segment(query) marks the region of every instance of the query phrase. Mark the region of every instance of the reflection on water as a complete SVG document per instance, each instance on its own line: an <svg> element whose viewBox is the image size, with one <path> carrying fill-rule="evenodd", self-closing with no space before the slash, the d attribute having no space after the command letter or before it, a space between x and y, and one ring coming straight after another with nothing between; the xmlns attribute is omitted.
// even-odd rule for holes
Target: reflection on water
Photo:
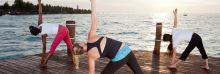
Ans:
<svg viewBox="0 0 220 74"><path fill-rule="evenodd" d="M172 26L172 15L164 13L160 13L155 15L141 14L99 14L98 17L99 17L98 32L101 35L107 36L128 43L133 50L145 50L152 51L154 47L155 31L155 21L163 22L163 33L170 33ZM27 15L13 16L8 15L0 17L0 59L4 59L21 57L23 56L37 54L41 52L41 36L33 36L29 34L28 26L32 25L36 25L37 21L37 15ZM179 23L178 27L188 29L193 31L199 34L203 39L204 45L209 56L213 56L220 57L220 30L219 32L220 24L219 26L220 20L220 14L188 14L188 16L179 16ZM75 20L77 25L76 31L76 41L85 41L90 24L90 15L82 14L73 15L67 14L60 14L58 15L44 15L44 22L53 23L65 23L66 20ZM63 41L60 46L58 46L57 50L67 50ZM50 44L54 38L49 36L47 43L47 49L49 49ZM162 52L166 51L166 47L169 43L162 42ZM187 44L182 44L178 50L178 52L182 52ZM193 54L199 54L197 47L193 52Z"/></svg>

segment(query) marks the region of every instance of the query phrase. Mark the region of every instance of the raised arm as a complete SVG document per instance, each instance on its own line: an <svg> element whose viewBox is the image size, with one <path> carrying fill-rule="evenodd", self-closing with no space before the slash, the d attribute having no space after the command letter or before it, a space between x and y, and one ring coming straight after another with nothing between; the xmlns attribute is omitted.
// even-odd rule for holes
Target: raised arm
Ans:
<svg viewBox="0 0 220 74"><path fill-rule="evenodd" d="M42 24L43 20L42 22L43 18L42 20L42 7L41 0L38 0L39 7L38 12L39 16L38 19L38 25Z"/></svg>
<svg viewBox="0 0 220 74"><path fill-rule="evenodd" d="M42 56L41 61L40 67L41 67L45 66L42 64L45 62L46 50L46 39L47 35L45 34L43 35L42 36L42 45L43 43L42 47L42 51L41 58ZM38 25L42 24L42 7L41 0L38 0L39 9L38 10L39 17L38 18Z"/></svg>
<svg viewBox="0 0 220 74"><path fill-rule="evenodd" d="M174 17L174 28L177 28L177 22L178 24L177 19L177 8L173 11Z"/></svg>
<svg viewBox="0 0 220 74"><path fill-rule="evenodd" d="M91 19L91 23L92 21L91 26L89 34L89 39L92 38L99 36L98 35L96 31L97 27L97 21L96 8L96 0L90 0L91 4L91 11L92 9L91 18L92 20Z"/></svg>

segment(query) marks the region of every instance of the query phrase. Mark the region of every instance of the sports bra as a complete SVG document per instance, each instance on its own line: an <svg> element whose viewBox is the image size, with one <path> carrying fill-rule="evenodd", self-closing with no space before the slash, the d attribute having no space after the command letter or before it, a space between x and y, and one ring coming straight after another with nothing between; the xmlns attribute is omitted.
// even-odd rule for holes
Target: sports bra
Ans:
<svg viewBox="0 0 220 74"><path fill-rule="evenodd" d="M87 43L87 52L93 48L93 47L97 47L98 50L100 55L101 55L101 49L100 44L102 40L104 37L99 38L96 42L92 43Z"/></svg>
<svg viewBox="0 0 220 74"><path fill-rule="evenodd" d="M100 44L102 40L104 37L99 38L96 42L92 43L87 43L87 52L91 50L93 47L97 47L98 50L101 58L106 57L110 59L113 59L115 55L116 55L122 44L122 42L116 40L106 37L106 42L103 52L101 50Z"/></svg>

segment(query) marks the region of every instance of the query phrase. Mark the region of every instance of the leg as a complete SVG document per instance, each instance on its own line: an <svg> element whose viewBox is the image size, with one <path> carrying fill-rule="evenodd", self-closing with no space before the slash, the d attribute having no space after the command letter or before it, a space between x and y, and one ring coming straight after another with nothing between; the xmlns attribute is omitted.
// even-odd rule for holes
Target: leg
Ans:
<svg viewBox="0 0 220 74"><path fill-rule="evenodd" d="M134 73L135 74L143 74L143 73L135 57L133 53L132 52L128 55L130 55L130 57L127 63L127 64L131 69Z"/></svg>
<svg viewBox="0 0 220 74"><path fill-rule="evenodd" d="M73 55L72 50L73 52L73 46L71 40L70 42L70 37L68 33L68 30L67 33L63 39L67 46L67 50L68 56L72 56Z"/></svg>
<svg viewBox="0 0 220 74"><path fill-rule="evenodd" d="M200 41L198 45L197 44L197 48L198 48L201 55L204 60L204 64L206 64L201 68L204 68L208 70L209 70L208 59L206 52L204 48L203 43L201 37L200 37L199 41Z"/></svg>
<svg viewBox="0 0 220 74"><path fill-rule="evenodd" d="M101 73L102 74L113 74L124 65L126 64L128 59L130 58L128 56L123 59L119 61L115 62L110 61L108 64Z"/></svg>
<svg viewBox="0 0 220 74"><path fill-rule="evenodd" d="M76 69L79 69L79 56L76 56L75 53L72 52L74 52L72 42L70 41L70 37L68 33L68 30L67 33L63 40L64 40L65 44L66 42L67 48L67 53L69 57L72 61L75 66Z"/></svg>
<svg viewBox="0 0 220 74"><path fill-rule="evenodd" d="M195 47L198 43L197 40L192 39L186 48L185 51L184 51L179 59L185 61L188 56L190 53Z"/></svg>
<svg viewBox="0 0 220 74"><path fill-rule="evenodd" d="M203 59L207 59L208 58L205 50L203 44L202 39L200 39L200 41L197 46L197 47L199 50L200 54L201 54Z"/></svg>
<svg viewBox="0 0 220 74"><path fill-rule="evenodd" d="M42 65L45 65L45 67L48 61L53 55L55 51L56 48L62 40L64 36L63 35L62 33L58 33L54 39L50 48L50 51L48 55L45 60L44 64Z"/></svg>
<svg viewBox="0 0 220 74"><path fill-rule="evenodd" d="M125 62L121 62L119 61L117 62L109 62L108 64L101 73L102 74L113 74L125 64Z"/></svg>

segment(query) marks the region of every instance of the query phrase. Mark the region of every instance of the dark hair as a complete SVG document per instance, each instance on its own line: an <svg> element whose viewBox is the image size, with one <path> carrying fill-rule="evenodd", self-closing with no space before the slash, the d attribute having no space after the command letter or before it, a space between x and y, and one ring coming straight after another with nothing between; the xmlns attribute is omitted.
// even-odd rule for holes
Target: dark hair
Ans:
<svg viewBox="0 0 220 74"><path fill-rule="evenodd" d="M29 31L30 29L31 34L36 36L37 35L41 32L40 31L37 27L31 26L29 26Z"/></svg>
<svg viewBox="0 0 220 74"><path fill-rule="evenodd" d="M74 47L75 55L80 55L84 53L83 47L79 46L79 44L77 43L73 45L76 47Z"/></svg>
<svg viewBox="0 0 220 74"><path fill-rule="evenodd" d="M172 39L172 35L168 34L164 34L163 37L163 41L169 41L170 43L167 48L168 52L167 56L168 55L170 57L174 56L173 55L173 46Z"/></svg>
<svg viewBox="0 0 220 74"><path fill-rule="evenodd" d="M164 34L163 37L163 41L172 41L172 35L168 34Z"/></svg>

